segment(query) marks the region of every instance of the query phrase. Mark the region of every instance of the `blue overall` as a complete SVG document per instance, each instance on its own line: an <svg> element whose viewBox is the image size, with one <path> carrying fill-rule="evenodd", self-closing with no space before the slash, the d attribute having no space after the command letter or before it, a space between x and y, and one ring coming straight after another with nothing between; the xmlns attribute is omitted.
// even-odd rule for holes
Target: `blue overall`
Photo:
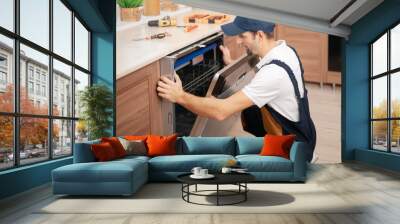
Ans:
<svg viewBox="0 0 400 224"><path fill-rule="evenodd" d="M298 56L296 51L292 48L298 59L301 70L301 74L304 90L304 95L301 99L298 83L292 70L287 64L279 60L273 60L270 62L261 66L260 69L265 66L270 64L274 64L284 69L288 75L294 88L299 110L299 122L294 122L287 119L267 104L263 106L269 113L272 118L281 126L282 134L292 134L296 135L296 141L305 142L308 146L306 149L306 160L311 162L316 142L316 133L314 124L310 116L308 99L307 95L307 91L304 85L304 79L303 74L304 72L302 64ZM268 133L263 124L265 120L265 115L261 111L262 109L254 105L242 111L241 117L244 130L256 136L261 137Z"/></svg>

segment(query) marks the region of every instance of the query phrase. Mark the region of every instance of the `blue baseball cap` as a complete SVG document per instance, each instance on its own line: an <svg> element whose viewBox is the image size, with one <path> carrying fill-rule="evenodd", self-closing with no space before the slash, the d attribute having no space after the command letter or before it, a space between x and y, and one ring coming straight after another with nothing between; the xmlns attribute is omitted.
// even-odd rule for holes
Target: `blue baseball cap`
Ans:
<svg viewBox="0 0 400 224"><path fill-rule="evenodd" d="M225 34L229 36L233 36L249 31L255 32L259 31L263 31L267 33L269 33L273 32L275 25L274 23L267 22L248 18L237 16L232 23L229 23L221 26L221 28Z"/></svg>

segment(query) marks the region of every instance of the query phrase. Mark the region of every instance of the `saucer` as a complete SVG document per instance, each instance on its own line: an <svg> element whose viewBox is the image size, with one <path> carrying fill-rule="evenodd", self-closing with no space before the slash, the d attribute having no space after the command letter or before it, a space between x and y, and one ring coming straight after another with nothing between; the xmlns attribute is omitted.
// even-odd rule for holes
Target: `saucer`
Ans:
<svg viewBox="0 0 400 224"><path fill-rule="evenodd" d="M203 175L205 176L200 175L196 175L192 174L191 176L190 174L190 178L197 179L210 179L215 177L215 176L211 174Z"/></svg>

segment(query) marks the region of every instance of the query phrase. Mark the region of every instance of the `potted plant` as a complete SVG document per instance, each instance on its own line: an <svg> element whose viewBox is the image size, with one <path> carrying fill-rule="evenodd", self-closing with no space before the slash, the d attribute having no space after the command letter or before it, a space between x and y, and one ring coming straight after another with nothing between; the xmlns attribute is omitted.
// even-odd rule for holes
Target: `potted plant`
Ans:
<svg viewBox="0 0 400 224"><path fill-rule="evenodd" d="M96 84L85 88L80 94L80 107L82 108L82 112L81 119L85 122L81 123L87 127L88 135L89 140L97 139L103 137L107 137L111 135L108 131L112 125L112 120L111 120L113 113L112 109L113 107L113 100L112 93L109 88L104 85L100 84Z"/></svg>
<svg viewBox="0 0 400 224"><path fill-rule="evenodd" d="M141 17L141 10L140 6L144 5L143 4L143 0L117 0L118 5L120 6L120 10L121 20L124 21L139 21Z"/></svg>

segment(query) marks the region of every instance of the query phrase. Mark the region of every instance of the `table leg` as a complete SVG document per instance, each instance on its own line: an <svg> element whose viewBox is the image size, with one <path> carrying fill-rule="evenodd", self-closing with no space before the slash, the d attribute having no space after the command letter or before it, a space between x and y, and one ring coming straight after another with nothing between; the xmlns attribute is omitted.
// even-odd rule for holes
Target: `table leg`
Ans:
<svg viewBox="0 0 400 224"><path fill-rule="evenodd" d="M217 206L219 206L219 184L217 184Z"/></svg>
<svg viewBox="0 0 400 224"><path fill-rule="evenodd" d="M247 191L248 193L247 185L247 181L245 184L245 201L247 201Z"/></svg>
<svg viewBox="0 0 400 224"><path fill-rule="evenodd" d="M197 184L195 184L195 192L197 192L198 191Z"/></svg>

